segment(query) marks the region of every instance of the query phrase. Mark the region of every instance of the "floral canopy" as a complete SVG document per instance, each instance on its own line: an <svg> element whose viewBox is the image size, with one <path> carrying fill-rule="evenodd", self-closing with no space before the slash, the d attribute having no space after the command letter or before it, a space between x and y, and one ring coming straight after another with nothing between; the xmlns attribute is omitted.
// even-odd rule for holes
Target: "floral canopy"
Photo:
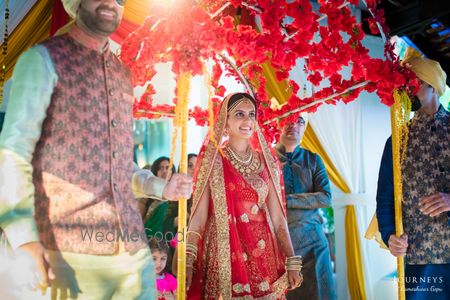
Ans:
<svg viewBox="0 0 450 300"><path fill-rule="evenodd" d="M242 82L250 93L254 94L260 103L260 114L267 133L273 138L276 134L274 121L283 116L282 122L294 119L301 111L314 111L323 103L350 102L357 98L361 91L375 92L383 104L390 105L394 102L393 93L396 89L412 91L418 86L414 75L401 65L393 53L393 46L387 41L385 47L385 60L369 57L369 50L361 44L365 35L361 25L352 13L350 5L358 5L358 0L340 0L318 1L320 6L315 10L310 0L248 0L244 1L232 0L178 0L169 5L157 0L144 23L122 42L121 58L131 69L135 86L147 86L144 94L134 102L135 117L156 117L174 112L175 105L153 105L152 100L155 90L149 82L156 73L153 66L159 62L173 62L172 70L177 76L181 74L199 75L208 72L205 63L212 60L214 64L211 72L212 102L217 104L218 98L226 93L225 87L218 84L223 72ZM270 65L279 81L287 80L290 97L288 102L279 109L271 108L270 99L266 91L266 80L263 73L263 64ZM289 71L296 66L299 59L304 59L308 82L318 87L324 79L328 79L330 85L317 91L310 97L298 97L299 85L289 77ZM368 22L373 33L389 34L384 24L383 11L376 8L378 0L369 0L366 4L373 16ZM200 125L208 125L208 111L195 106L188 114ZM350 79L344 79L340 72L347 67L351 67Z"/></svg>

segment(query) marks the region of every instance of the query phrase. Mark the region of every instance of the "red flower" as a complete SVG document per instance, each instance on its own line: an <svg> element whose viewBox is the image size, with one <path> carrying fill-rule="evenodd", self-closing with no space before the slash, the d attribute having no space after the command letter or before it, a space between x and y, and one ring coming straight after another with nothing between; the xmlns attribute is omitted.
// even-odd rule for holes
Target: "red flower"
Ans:
<svg viewBox="0 0 450 300"><path fill-rule="evenodd" d="M308 81L312 83L312 84L316 86L320 85L320 83L323 79L320 73L318 72L313 72L315 73L311 74L307 77Z"/></svg>
<svg viewBox="0 0 450 300"><path fill-rule="evenodd" d="M276 77L278 81L281 81L287 79L289 77L289 73L285 70L281 71L277 71L276 73Z"/></svg>
<svg viewBox="0 0 450 300"><path fill-rule="evenodd" d="M225 96L226 88L222 85L221 85L215 89L215 95L218 96L223 97Z"/></svg>

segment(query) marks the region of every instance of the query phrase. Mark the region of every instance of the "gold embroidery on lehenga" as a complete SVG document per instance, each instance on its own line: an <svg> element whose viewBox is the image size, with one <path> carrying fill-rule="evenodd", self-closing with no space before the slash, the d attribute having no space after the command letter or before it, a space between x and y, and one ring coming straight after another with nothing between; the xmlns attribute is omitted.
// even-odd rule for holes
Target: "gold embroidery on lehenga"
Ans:
<svg viewBox="0 0 450 300"><path fill-rule="evenodd" d="M193 193L193 203L191 213L193 214L204 191L207 184L215 161L218 154L220 145L222 140L222 136L225 128L227 117L227 110L226 108L229 98L226 98L221 109L217 118L215 126L210 130L209 135L212 135L206 143L206 148L204 152L205 153L203 158L198 157L204 161L212 163L207 163L201 164L196 178L195 189Z"/></svg>
<svg viewBox="0 0 450 300"><path fill-rule="evenodd" d="M250 293L251 291L250 284L245 284L237 283L233 285L233 291L236 293L241 293L245 292Z"/></svg>
<svg viewBox="0 0 450 300"><path fill-rule="evenodd" d="M269 148L259 127L260 126L256 126L256 132L260 141L260 144L262 148L262 154L266 162L269 173L277 195L278 200L281 206L283 212L285 213L281 185L280 176L281 176L279 168Z"/></svg>
<svg viewBox="0 0 450 300"><path fill-rule="evenodd" d="M285 272L278 280L273 283L273 288L274 292L277 297L278 298L282 296L285 292L289 286L288 278L287 276L287 272Z"/></svg>
<svg viewBox="0 0 450 300"><path fill-rule="evenodd" d="M267 183L258 175L257 174L253 174L253 175L246 177L244 177L244 179L252 188L257 194L258 196L258 203L259 207L263 207L265 204L267 197L269 193L269 187Z"/></svg>
<svg viewBox="0 0 450 300"><path fill-rule="evenodd" d="M264 250L266 246L266 244L265 240L262 239L258 241L258 248L262 250Z"/></svg>
<svg viewBox="0 0 450 300"><path fill-rule="evenodd" d="M253 205L251 209L251 213L254 215L258 214L260 207L256 204L254 205Z"/></svg>
<svg viewBox="0 0 450 300"><path fill-rule="evenodd" d="M236 293L243 293L244 291L244 289L243 284L239 283L237 283L233 285L233 291Z"/></svg>
<svg viewBox="0 0 450 300"><path fill-rule="evenodd" d="M202 284L202 288L204 292L202 299L219 299L219 296L221 293L219 282L220 282L220 271L218 267L218 263L217 259L218 255L217 234L216 236L217 228L215 218L214 214L213 214L205 232L205 242L203 247L203 251L204 255L203 260L204 264L202 274L207 274L207 276L202 277L204 280L204 284Z"/></svg>
<svg viewBox="0 0 450 300"><path fill-rule="evenodd" d="M240 220L245 223L249 223L249 218L247 214L245 213L240 216Z"/></svg>
<svg viewBox="0 0 450 300"><path fill-rule="evenodd" d="M221 293L223 300L230 299L232 294L231 289L231 262L229 236L228 211L226 200L224 177L222 161L221 157L219 155L214 163L212 178L210 185L214 208L217 230L218 258Z"/></svg>
<svg viewBox="0 0 450 300"><path fill-rule="evenodd" d="M245 252L243 253L242 254L243 259L245 262L248 261L248 257L246 253Z"/></svg>
<svg viewBox="0 0 450 300"><path fill-rule="evenodd" d="M268 282L266 281L262 281L258 286L259 289L264 292L268 290L269 290L270 286Z"/></svg>

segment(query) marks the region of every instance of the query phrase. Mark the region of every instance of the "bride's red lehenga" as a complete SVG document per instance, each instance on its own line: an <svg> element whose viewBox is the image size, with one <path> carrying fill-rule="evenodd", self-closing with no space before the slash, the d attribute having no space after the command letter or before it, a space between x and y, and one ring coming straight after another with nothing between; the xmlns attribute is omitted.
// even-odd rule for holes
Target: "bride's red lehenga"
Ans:
<svg viewBox="0 0 450 300"><path fill-rule="evenodd" d="M254 147L254 155L258 156L261 163L260 170L249 176L243 176L237 171L228 158L225 151L218 151L215 142L206 142L200 153L196 178L196 189L194 193L194 206L193 213L195 213L196 200L200 197L206 184L210 189L210 196L207 222L203 237L198 246L199 251L192 282L187 295L187 299L285 299L285 292L288 286L288 282L285 267L285 257L278 248L277 238L274 233L268 208L269 189L273 189L284 212L284 199L282 195L279 169L258 127L253 143ZM220 128L224 126L225 119L219 118L215 128L216 140L220 142ZM222 105L227 105L226 99Z"/></svg>

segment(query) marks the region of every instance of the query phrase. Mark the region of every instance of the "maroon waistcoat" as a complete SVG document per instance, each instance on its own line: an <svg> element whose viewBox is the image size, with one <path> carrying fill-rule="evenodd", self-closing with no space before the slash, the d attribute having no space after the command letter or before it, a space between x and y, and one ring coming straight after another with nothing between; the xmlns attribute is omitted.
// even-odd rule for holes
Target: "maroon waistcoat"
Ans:
<svg viewBox="0 0 450 300"><path fill-rule="evenodd" d="M41 44L48 50L58 78L42 129L42 134L36 146L32 163L34 170L33 179L35 187L35 217L42 242L47 249L70 252L103 255L117 254L119 238L125 241L125 250L133 252L146 246L142 222L137 210L131 190L133 148L132 117L132 86L129 72L121 63L117 57L108 50L102 53L84 46L69 35L64 35L49 39Z"/></svg>

